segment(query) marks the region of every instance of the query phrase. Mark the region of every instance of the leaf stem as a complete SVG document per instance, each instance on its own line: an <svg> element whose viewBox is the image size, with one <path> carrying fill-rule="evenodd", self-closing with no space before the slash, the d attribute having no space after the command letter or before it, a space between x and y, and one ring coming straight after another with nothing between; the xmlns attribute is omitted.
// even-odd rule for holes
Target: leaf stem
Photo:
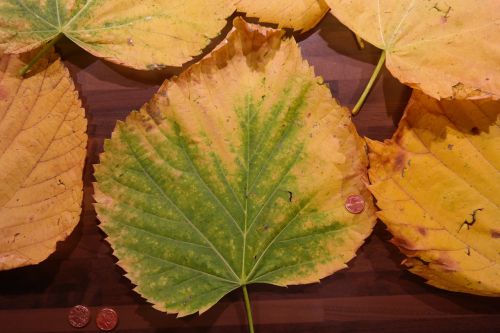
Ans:
<svg viewBox="0 0 500 333"><path fill-rule="evenodd" d="M248 321L249 331L250 333L254 333L253 322L252 312L251 309L250 302L246 285L244 285L242 286L244 297L245 305Z"/></svg>
<svg viewBox="0 0 500 333"><path fill-rule="evenodd" d="M42 48L37 53L31 60L31 61L20 69L19 73L22 77L23 76L43 57L54 45L63 35L62 33L59 33Z"/></svg>
<svg viewBox="0 0 500 333"><path fill-rule="evenodd" d="M354 33L355 38L359 48L362 49L364 49L365 48L365 44L362 38L358 35Z"/></svg>
<svg viewBox="0 0 500 333"><path fill-rule="evenodd" d="M386 57L386 53L384 49L381 54L377 64L373 72L371 77L362 94L358 101L352 110L352 116L356 116L359 112L374 84L382 67L385 62Z"/></svg>

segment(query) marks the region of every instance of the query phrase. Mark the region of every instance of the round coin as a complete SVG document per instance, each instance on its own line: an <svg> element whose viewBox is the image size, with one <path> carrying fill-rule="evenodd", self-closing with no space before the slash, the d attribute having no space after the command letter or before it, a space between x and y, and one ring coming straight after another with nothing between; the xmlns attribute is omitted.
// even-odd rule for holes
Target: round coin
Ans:
<svg viewBox="0 0 500 333"><path fill-rule="evenodd" d="M96 323L98 328L103 331L110 331L114 329L117 325L118 321L118 316L114 309L108 308L102 308L97 315L96 319Z"/></svg>
<svg viewBox="0 0 500 333"><path fill-rule="evenodd" d="M361 195L352 195L348 196L345 202L345 207L349 212L353 214L357 214L361 213L364 209L365 205L365 201Z"/></svg>
<svg viewBox="0 0 500 333"><path fill-rule="evenodd" d="M70 325L76 328L80 328L84 327L89 323L90 319L90 313L89 309L85 306L81 305L76 305L69 310L68 319Z"/></svg>

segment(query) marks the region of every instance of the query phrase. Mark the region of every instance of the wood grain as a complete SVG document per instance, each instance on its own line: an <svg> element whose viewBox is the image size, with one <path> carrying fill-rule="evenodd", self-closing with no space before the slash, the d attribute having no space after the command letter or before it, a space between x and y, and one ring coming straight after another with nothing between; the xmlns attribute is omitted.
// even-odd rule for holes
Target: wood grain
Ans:
<svg viewBox="0 0 500 333"><path fill-rule="evenodd" d="M76 82L89 118L89 143L84 177L85 189L81 222L70 237L58 245L58 251L39 265L0 273L0 332L98 332L95 322L96 312L103 306L113 307L120 316L118 332L247 332L242 296L240 291L234 291L203 315L178 319L155 310L132 290L134 286L124 277L103 234L97 227L98 222L92 204L93 164L97 163L104 139L109 137L117 120L124 119L130 110L138 108L152 96L164 78L180 73L180 69L170 69L155 73L137 72L98 60L66 41L60 44L59 51ZM320 284L282 288L265 285L250 285L249 290L255 317L256 332L454 332L500 332L500 300L448 292L428 286L419 278L405 271L399 264L402 258L395 247L386 242L391 237L380 222L374 233L360 250L357 257L349 263L349 268L323 280ZM368 45L364 50L359 50L351 33L329 14L315 30L299 38L304 56L329 85L335 97L345 106L353 106L369 78L380 51ZM360 134L378 140L391 137L411 92L384 70L359 116L354 120ZM68 309L78 303L91 307L93 318L85 329L73 329L67 322Z"/></svg>

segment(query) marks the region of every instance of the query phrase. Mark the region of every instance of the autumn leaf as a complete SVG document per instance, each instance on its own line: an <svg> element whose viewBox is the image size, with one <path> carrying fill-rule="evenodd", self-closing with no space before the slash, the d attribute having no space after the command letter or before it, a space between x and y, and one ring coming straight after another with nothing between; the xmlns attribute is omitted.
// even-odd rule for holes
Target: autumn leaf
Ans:
<svg viewBox="0 0 500 333"><path fill-rule="evenodd" d="M326 0L335 16L362 38L379 48L385 50L387 67L401 82L423 91L434 98L476 99L489 97L497 100L500 95L500 17L500 2L496 0L451 0L441 1L393 0Z"/></svg>
<svg viewBox="0 0 500 333"><path fill-rule="evenodd" d="M69 74L67 70L52 51L34 67L30 77L20 78L18 72L31 55L26 53L23 57L3 55L0 61L0 255L0 270L4 270L38 263L46 258L55 250L57 242L66 238L77 224L80 217L83 185L82 180L83 163L86 152L86 122L79 98Z"/></svg>
<svg viewBox="0 0 500 333"><path fill-rule="evenodd" d="M166 66L178 66L190 60L209 44L210 39L218 35L227 23L225 19L235 11L235 0L133 0L128 1L116 0L5 0L0 3L0 48L5 48L7 53L22 53L38 47L60 36L64 35L84 49L94 55L116 63L139 69L159 69Z"/></svg>
<svg viewBox="0 0 500 333"><path fill-rule="evenodd" d="M323 16L328 12L329 8L324 0L303 0L299 1L279 0L240 0L236 3L237 10L245 13L250 17L258 17L262 22L275 23L280 27L287 28L291 28L295 30L300 30L304 32L311 29L316 26Z"/></svg>
<svg viewBox="0 0 500 333"><path fill-rule="evenodd" d="M411 271L423 277L434 286L450 290L490 296L500 296L500 135L500 102L445 101L439 102L416 91L410 101L405 114L393 139L384 143L369 140L370 154L370 171L371 189L381 210L378 215L394 236L393 241L408 258L405 263Z"/></svg>
<svg viewBox="0 0 500 333"><path fill-rule="evenodd" d="M363 241L370 233L374 223L374 210L370 195L365 186L367 161L362 140L357 135L348 112L334 101L328 88L301 57L299 48L293 39L282 39L282 32L249 24L238 18L234 22L235 28L226 41L210 55L173 80L164 83L155 97L138 112L131 113L125 121L118 123L96 169L95 199L98 216L123 269L142 295L158 309L183 315L206 311L226 294L235 289L253 283L268 283L280 286L315 282L345 267ZM350 214L344 207L346 196L360 194L366 202L365 211L358 215Z"/></svg>

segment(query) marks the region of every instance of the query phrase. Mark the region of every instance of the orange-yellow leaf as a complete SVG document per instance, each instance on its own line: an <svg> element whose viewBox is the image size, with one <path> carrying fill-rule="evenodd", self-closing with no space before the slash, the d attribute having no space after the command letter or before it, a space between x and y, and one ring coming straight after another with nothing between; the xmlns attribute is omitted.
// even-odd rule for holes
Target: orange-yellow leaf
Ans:
<svg viewBox="0 0 500 333"><path fill-rule="evenodd" d="M500 99L500 0L438 0L434 1L412 0L326 0L335 16L362 38L377 47L387 52L386 67L402 82L418 89L435 98L443 98L472 99L489 97Z"/></svg>
<svg viewBox="0 0 500 333"><path fill-rule="evenodd" d="M369 140L370 154L370 171L371 189L381 210L378 215L394 236L393 241L408 257L405 263L411 271L427 279L430 284L445 289L489 296L500 296L500 110L500 102L444 101L440 102L419 92L415 91L397 131L392 140L382 143Z"/></svg>
<svg viewBox="0 0 500 333"><path fill-rule="evenodd" d="M202 49L208 45L211 39L218 35L227 22L226 18L235 11L235 0L108 0L104 1L88 0L8 0L0 2L0 48L5 48L7 53L20 53L36 48L62 34L90 53L116 63L143 70L159 69L165 66L179 66L201 53Z"/></svg>
<svg viewBox="0 0 500 333"><path fill-rule="evenodd" d="M236 5L238 11L245 12L250 17L257 17L263 22L272 23L276 23L279 27L288 28L305 31L312 29L328 11L329 7L324 0L240 0Z"/></svg>
<svg viewBox="0 0 500 333"><path fill-rule="evenodd" d="M48 257L55 249L57 242L66 238L78 222L80 217L82 194L82 172L87 138L86 133L86 122L79 98L68 72L60 60L52 52L35 66L30 77L22 78L17 74L19 70L32 55L25 55L21 57L4 55L0 59L0 270L4 270L38 263Z"/></svg>

